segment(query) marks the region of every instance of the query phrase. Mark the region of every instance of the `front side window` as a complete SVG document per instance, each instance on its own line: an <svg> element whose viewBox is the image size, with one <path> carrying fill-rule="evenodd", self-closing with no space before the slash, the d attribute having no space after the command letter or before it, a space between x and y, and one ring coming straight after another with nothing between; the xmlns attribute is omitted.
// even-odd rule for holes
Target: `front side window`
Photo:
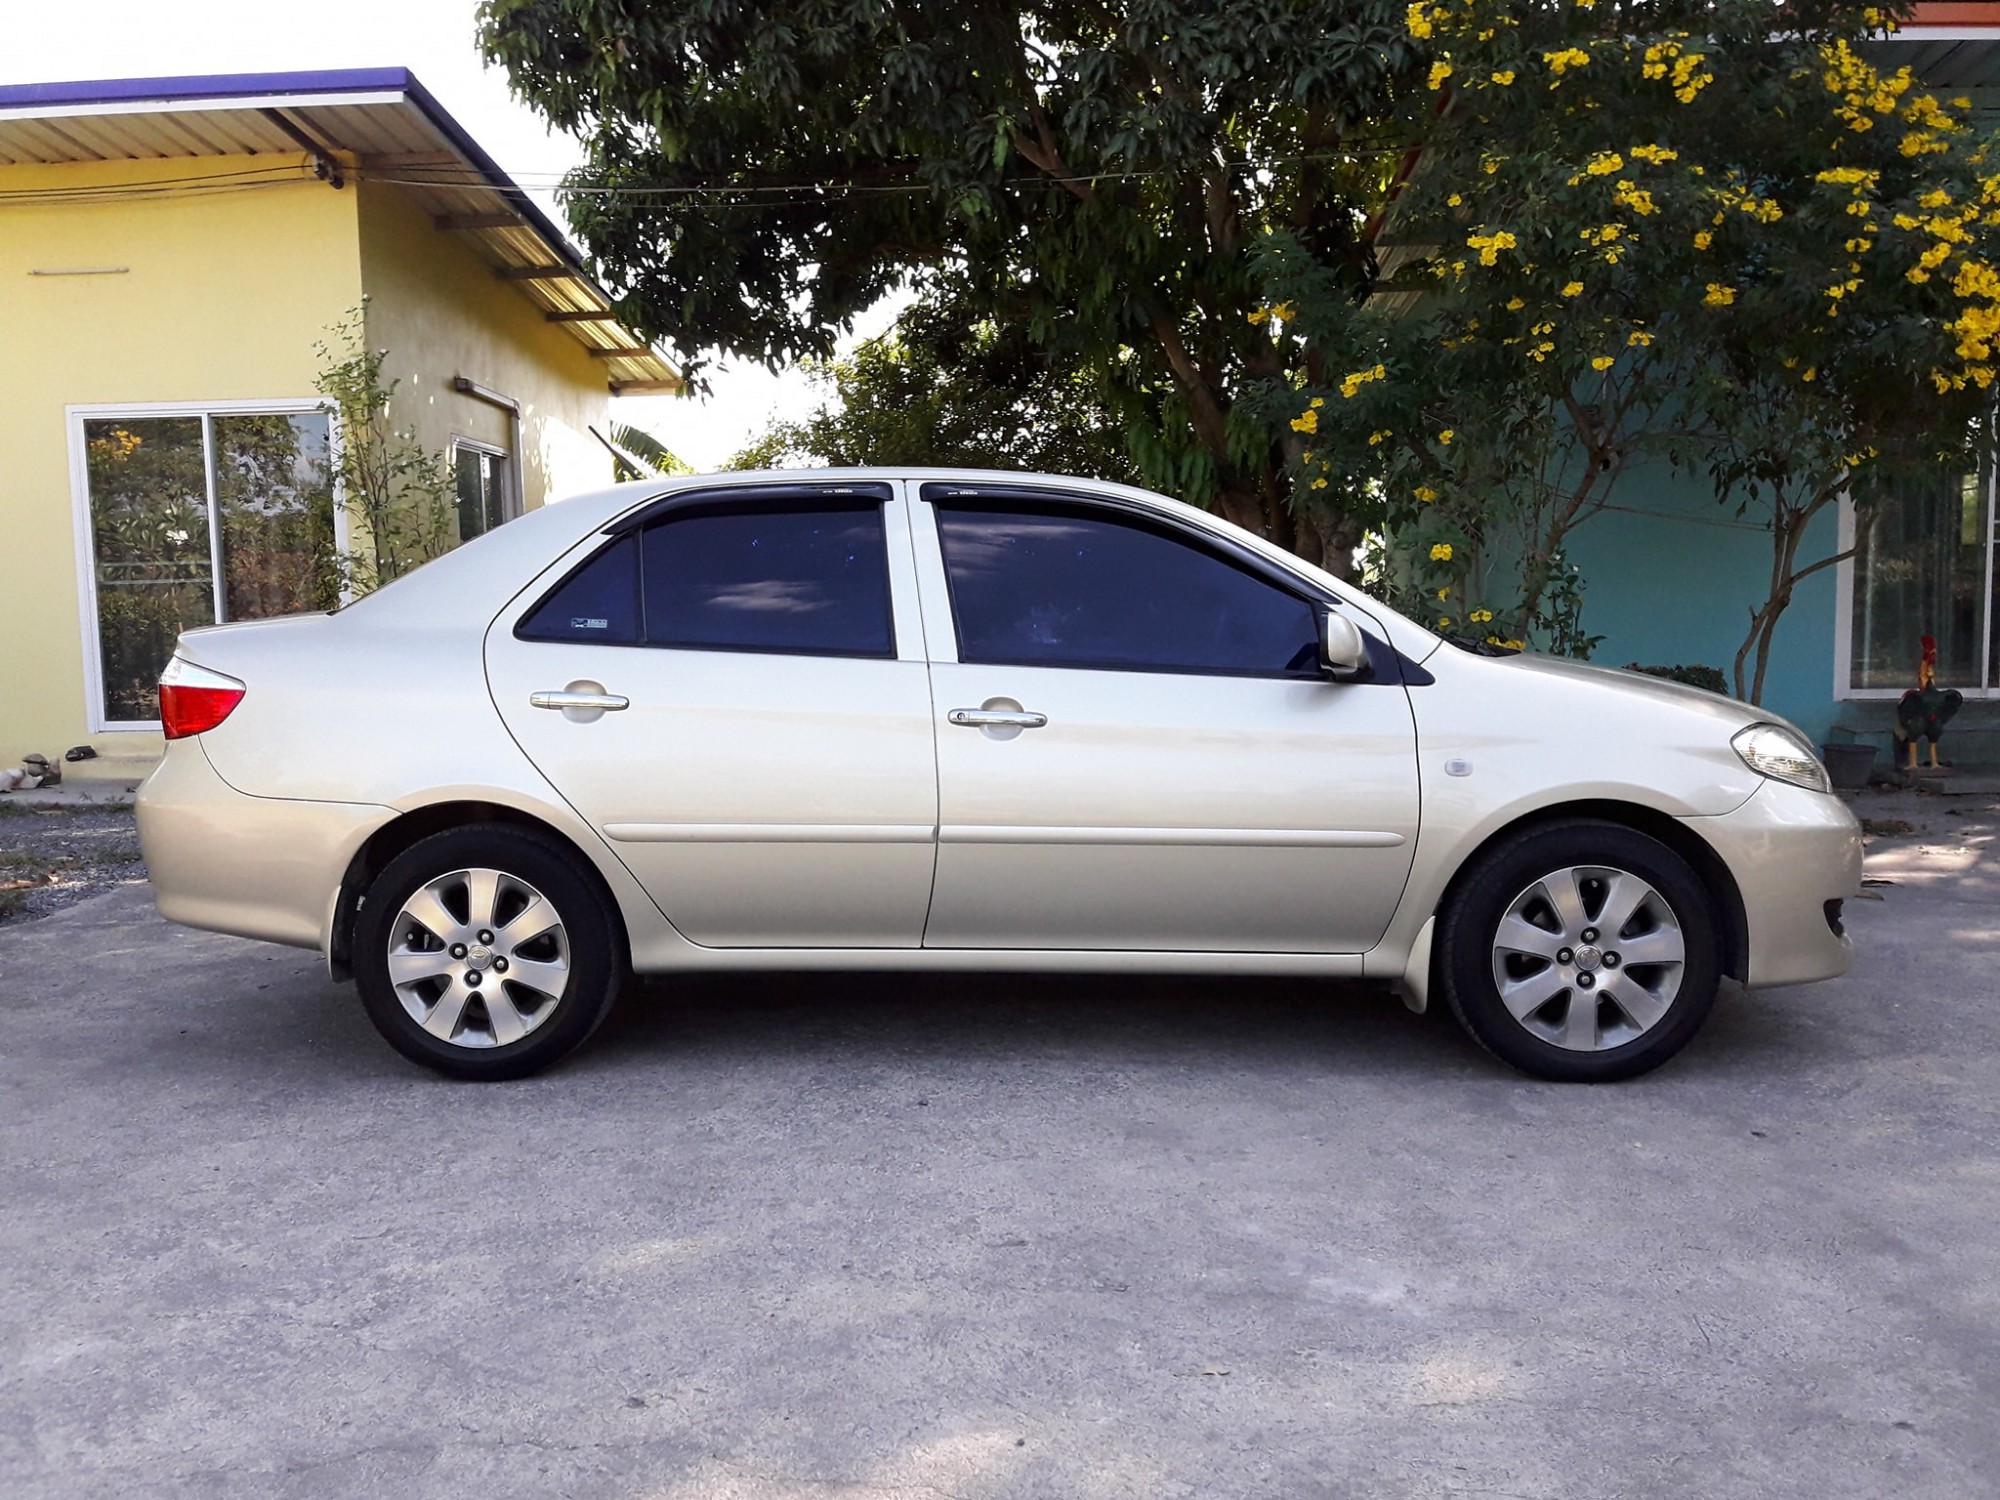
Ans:
<svg viewBox="0 0 2000 1500"><path fill-rule="evenodd" d="M872 501L797 505L740 504L673 513L612 541L560 583L523 618L515 634L525 639L787 654L892 657L894 645L885 533L880 503Z"/></svg>
<svg viewBox="0 0 2000 1500"><path fill-rule="evenodd" d="M936 511L962 662L1228 675L1317 676L1317 621L1311 604L1199 544L1145 520L1085 507L942 502Z"/></svg>
<svg viewBox="0 0 2000 1500"><path fill-rule="evenodd" d="M333 607L339 592L328 415L317 411L86 418L82 424L99 676L98 719L105 724L145 725L158 719L155 685L181 630L231 620L252 619Z"/></svg>

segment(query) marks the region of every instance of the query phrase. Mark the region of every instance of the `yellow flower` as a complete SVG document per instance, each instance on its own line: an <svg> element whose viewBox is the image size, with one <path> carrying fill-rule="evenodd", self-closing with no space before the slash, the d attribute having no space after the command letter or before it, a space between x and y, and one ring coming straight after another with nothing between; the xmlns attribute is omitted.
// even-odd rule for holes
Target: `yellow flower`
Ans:
<svg viewBox="0 0 2000 1500"><path fill-rule="evenodd" d="M1516 73L1514 69L1503 69L1494 71L1490 74L1490 78L1493 83L1500 86L1509 86L1515 81Z"/></svg>
<svg viewBox="0 0 2000 1500"><path fill-rule="evenodd" d="M1601 152L1594 155L1583 169L1587 175L1596 176L1609 175L1622 169L1624 165L1623 157L1615 152Z"/></svg>
<svg viewBox="0 0 2000 1500"><path fill-rule="evenodd" d="M1601 372L1610 368L1616 362L1612 356L1599 356L1593 358L1590 363L1593 370Z"/></svg>
<svg viewBox="0 0 2000 1500"><path fill-rule="evenodd" d="M1433 34L1433 22L1422 0L1416 0L1408 8L1406 14L1406 25L1411 34L1420 39L1427 39Z"/></svg>
<svg viewBox="0 0 2000 1500"><path fill-rule="evenodd" d="M1705 306L1716 307L1725 307L1734 303L1737 295L1736 290L1731 286L1715 283L1708 283L1703 301Z"/></svg>
<svg viewBox="0 0 2000 1500"><path fill-rule="evenodd" d="M1633 147L1629 153L1633 158L1657 165L1662 165L1678 159L1678 152L1655 144Z"/></svg>
<svg viewBox="0 0 2000 1500"><path fill-rule="evenodd" d="M1457 207L1462 206L1463 200L1461 195L1457 193L1453 193L1448 197L1447 202L1448 206L1453 207Z"/></svg>
<svg viewBox="0 0 2000 1500"><path fill-rule="evenodd" d="M1561 295L1566 298L1572 298L1582 294L1585 285L1579 280L1572 280L1564 285L1561 290Z"/></svg>
<svg viewBox="0 0 2000 1500"><path fill-rule="evenodd" d="M1453 555L1453 548L1451 543L1441 543L1433 545L1430 551L1430 557L1432 561L1450 561ZM1441 590L1439 597L1444 597Z"/></svg>
<svg viewBox="0 0 2000 1500"><path fill-rule="evenodd" d="M1326 488L1328 485L1328 480L1323 477L1314 479L1310 487L1315 490Z"/></svg>
<svg viewBox="0 0 2000 1500"><path fill-rule="evenodd" d="M1516 248L1517 239L1510 231L1499 230L1489 235L1475 234L1468 237L1467 246L1478 251L1480 264L1488 266L1496 264L1498 251Z"/></svg>
<svg viewBox="0 0 2000 1500"><path fill-rule="evenodd" d="M1470 612L1469 619L1475 623L1486 623L1492 621L1494 617L1492 610L1481 609Z"/></svg>
<svg viewBox="0 0 2000 1500"><path fill-rule="evenodd" d="M1634 330L1628 336L1627 347L1646 347L1651 345L1654 337L1652 333L1644 330Z"/></svg>
<svg viewBox="0 0 2000 1500"><path fill-rule="evenodd" d="M1589 54L1579 48L1571 47L1541 54L1557 81L1551 83L1551 88L1557 87L1563 74L1571 68L1579 68L1587 65L1590 60Z"/></svg>
<svg viewBox="0 0 2000 1500"><path fill-rule="evenodd" d="M1448 616L1440 616L1438 619L1438 628L1442 629L1450 627L1452 623L1452 617ZM1439 596L1442 597L1442 590Z"/></svg>
<svg viewBox="0 0 2000 1500"><path fill-rule="evenodd" d="M1362 386L1372 382L1380 381L1386 378L1386 367L1379 363L1370 370L1352 372L1343 378L1340 388L1340 394L1345 399L1351 399L1359 392ZM1317 397L1314 405L1320 404Z"/></svg>
<svg viewBox="0 0 2000 1500"><path fill-rule="evenodd" d="M1432 64L1428 79L1428 88L1433 91L1439 90L1454 71L1450 62L1440 60Z"/></svg>
<svg viewBox="0 0 2000 1500"><path fill-rule="evenodd" d="M1443 445L1449 445L1452 441L1455 435L1455 429L1446 429L1439 432L1438 437L1439 443Z"/></svg>
<svg viewBox="0 0 2000 1500"><path fill-rule="evenodd" d="M1318 432L1318 411L1309 408L1290 422L1291 429L1302 433L1313 434Z"/></svg>
<svg viewBox="0 0 2000 1500"><path fill-rule="evenodd" d="M1378 446L1391 434L1385 430L1378 430L1369 434L1368 443L1372 446Z"/></svg>
<svg viewBox="0 0 2000 1500"><path fill-rule="evenodd" d="M1505 304L1506 310L1513 311L1521 310L1525 305L1524 300L1517 296L1511 299Z"/></svg>
<svg viewBox="0 0 2000 1500"><path fill-rule="evenodd" d="M1713 232L1709 230L1704 230L1696 233L1693 238L1694 247L1701 251L1709 248L1713 240Z"/></svg>
<svg viewBox="0 0 2000 1500"><path fill-rule="evenodd" d="M1448 587L1441 587L1436 592L1436 597L1441 600L1447 598L1449 593ZM1450 623L1447 620L1441 623Z"/></svg>
<svg viewBox="0 0 2000 1500"><path fill-rule="evenodd" d="M1433 503L1438 497L1436 491L1428 486L1417 486L1413 491L1414 496L1422 503Z"/></svg>

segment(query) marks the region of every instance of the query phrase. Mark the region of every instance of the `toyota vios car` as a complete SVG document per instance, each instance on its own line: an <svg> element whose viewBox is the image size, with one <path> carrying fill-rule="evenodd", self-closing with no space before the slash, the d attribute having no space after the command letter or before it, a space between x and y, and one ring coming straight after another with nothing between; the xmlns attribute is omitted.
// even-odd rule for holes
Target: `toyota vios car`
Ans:
<svg viewBox="0 0 2000 1500"><path fill-rule="evenodd" d="M160 683L166 755L139 795L140 834L164 916L200 927L322 950L390 1043L414 1061L469 1079L519 1077L563 1057L602 1021L627 975L753 967L1249 973L1387 979L1418 1009L1440 993L1473 1036L1505 1061L1546 1079L1614 1080L1657 1066L1693 1036L1726 976L1764 987L1827 978L1849 965L1840 906L1859 884L1860 831L1800 733L1743 704L1643 677L1527 655L1485 656L1449 644L1330 576L1211 515L1123 486L1007 473L846 470L696 478L623 486L535 510L339 612L189 631Z"/></svg>

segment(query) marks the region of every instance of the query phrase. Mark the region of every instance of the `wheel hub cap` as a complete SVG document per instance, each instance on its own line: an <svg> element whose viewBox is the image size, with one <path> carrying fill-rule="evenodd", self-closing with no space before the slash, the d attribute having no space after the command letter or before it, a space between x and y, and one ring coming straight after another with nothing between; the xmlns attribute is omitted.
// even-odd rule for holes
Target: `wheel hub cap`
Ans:
<svg viewBox="0 0 2000 1500"><path fill-rule="evenodd" d="M1586 972L1595 972L1602 964L1602 954L1599 949L1593 946L1583 946L1576 950L1574 956L1574 965L1576 969ZM475 955L480 950L474 949Z"/></svg>

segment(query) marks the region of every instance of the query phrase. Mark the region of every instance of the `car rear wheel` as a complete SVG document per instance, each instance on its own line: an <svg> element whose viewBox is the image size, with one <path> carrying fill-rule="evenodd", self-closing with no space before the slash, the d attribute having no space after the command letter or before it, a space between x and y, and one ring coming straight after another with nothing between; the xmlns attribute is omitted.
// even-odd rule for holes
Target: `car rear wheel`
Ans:
<svg viewBox="0 0 2000 1500"><path fill-rule="evenodd" d="M391 862L367 890L354 942L356 981L369 1018L404 1057L454 1077L489 1081L523 1077L550 1065L582 1043L611 1009L626 965L621 930L609 904L572 855L555 842L526 829L489 825L448 831L422 840Z"/></svg>
<svg viewBox="0 0 2000 1500"><path fill-rule="evenodd" d="M1488 850L1466 871L1440 923L1441 975L1450 1008L1474 1038L1498 1057L1532 1075L1556 1081L1600 1082L1628 1078L1659 1066L1691 1040L1712 1007L1720 980L1721 945L1714 901L1687 862L1663 843L1619 824L1580 820L1528 830Z"/></svg>

